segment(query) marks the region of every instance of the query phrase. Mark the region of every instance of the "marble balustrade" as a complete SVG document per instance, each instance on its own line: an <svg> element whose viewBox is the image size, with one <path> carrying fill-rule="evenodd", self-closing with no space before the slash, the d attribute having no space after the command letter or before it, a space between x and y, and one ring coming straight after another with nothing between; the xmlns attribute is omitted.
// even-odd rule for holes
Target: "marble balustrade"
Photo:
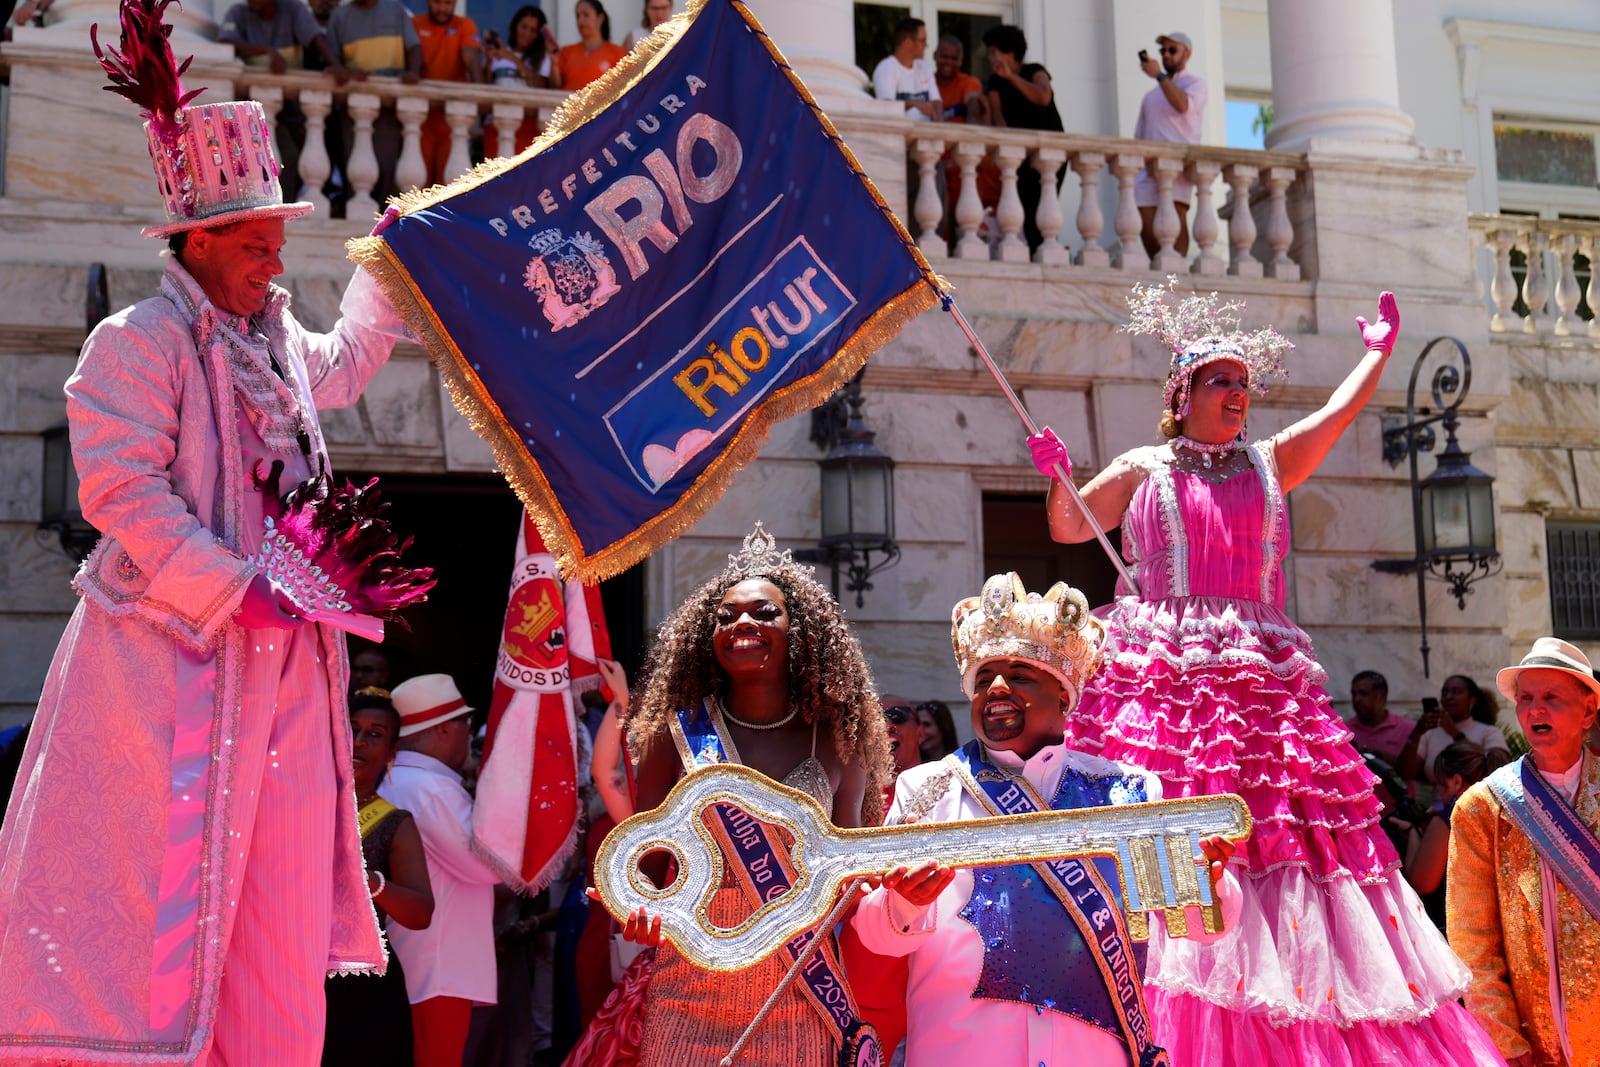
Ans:
<svg viewBox="0 0 1600 1067"><path fill-rule="evenodd" d="M1304 155L951 124L911 123L906 130L907 151L917 173L905 218L919 233L918 244L930 259L981 259L1169 273L1185 270L1197 275L1298 280L1313 272L1294 258L1296 232L1289 207L1291 186L1306 172ZM1042 193L1036 222L1045 240L1031 257L1022 233L1024 215L1016 184L1023 167L1039 174ZM1152 224L1159 249L1153 257L1145 253L1134 186L1140 171L1147 168L1157 181L1159 201ZM999 169L1000 193L993 217L999 235L991 241L979 236L986 212L978 191L978 167L987 158ZM1173 248L1180 226L1172 189L1181 176L1195 184L1190 212L1191 252L1185 257ZM1077 182L1076 241L1067 235L1056 177L1064 163ZM957 170L959 194L946 206L942 185L947 167ZM1104 200L1115 203L1108 230ZM1226 247L1218 247L1227 220ZM1219 204L1218 178L1225 184ZM1109 185L1115 197L1100 194Z"/></svg>
<svg viewBox="0 0 1600 1067"><path fill-rule="evenodd" d="M372 127L381 111L392 107L403 129L395 173L396 184L403 190L423 186L426 176L421 147L421 128L431 109L440 109L450 129L451 145L446 175L460 175L472 166L469 144L475 125L490 120L498 132L502 153L510 152L517 128L530 116L542 125L567 96L566 92L465 83L422 81L409 86L395 77L374 77L340 86L323 73L289 72L278 76L249 68L242 72L234 88L241 97L260 101L273 122L286 101L297 101L307 132L298 163L303 193L326 218L329 205L321 190L333 167L322 134L339 105L347 109L355 129L345 176L356 199L371 198L380 171Z"/></svg>
<svg viewBox="0 0 1600 1067"><path fill-rule="evenodd" d="M1593 338L1600 339L1600 320L1593 309L1600 306L1600 287L1594 265L1600 256L1600 222L1541 218L1526 216L1474 214L1468 218L1479 290L1491 311L1490 330L1494 332Z"/></svg>

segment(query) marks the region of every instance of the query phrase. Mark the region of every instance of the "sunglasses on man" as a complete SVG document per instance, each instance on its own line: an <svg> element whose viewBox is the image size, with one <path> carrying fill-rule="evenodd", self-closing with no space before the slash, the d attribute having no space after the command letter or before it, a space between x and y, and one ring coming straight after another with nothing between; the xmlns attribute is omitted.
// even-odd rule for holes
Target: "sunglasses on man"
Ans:
<svg viewBox="0 0 1600 1067"><path fill-rule="evenodd" d="M915 717L915 711L910 705L898 704L883 708L884 716L890 724L897 726L903 725Z"/></svg>

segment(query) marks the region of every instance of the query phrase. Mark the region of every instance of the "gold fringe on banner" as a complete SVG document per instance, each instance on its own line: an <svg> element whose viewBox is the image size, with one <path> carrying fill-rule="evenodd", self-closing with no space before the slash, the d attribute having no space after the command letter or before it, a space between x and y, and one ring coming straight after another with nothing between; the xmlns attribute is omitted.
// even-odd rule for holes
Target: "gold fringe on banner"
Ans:
<svg viewBox="0 0 1600 1067"><path fill-rule="evenodd" d="M369 271L407 324L419 335L434 361L455 406L490 446L503 476L526 507L564 575L592 583L625 571L689 529L716 503L738 472L758 455L772 424L819 405L862 369L868 357L900 332L908 321L937 303L947 285L938 277L819 106L747 7L738 0L727 0L743 18L813 112L915 260L923 275L864 322L817 373L779 390L755 408L726 447L678 500L628 535L591 553L586 551L552 487L399 258L381 237L361 237L346 243L350 259ZM406 216L474 188L546 150L601 113L636 84L687 29L705 4L725 0L692 0L686 12L673 18L597 81L572 95L552 116L539 138L517 157L487 160L447 185L402 194L390 200Z"/></svg>

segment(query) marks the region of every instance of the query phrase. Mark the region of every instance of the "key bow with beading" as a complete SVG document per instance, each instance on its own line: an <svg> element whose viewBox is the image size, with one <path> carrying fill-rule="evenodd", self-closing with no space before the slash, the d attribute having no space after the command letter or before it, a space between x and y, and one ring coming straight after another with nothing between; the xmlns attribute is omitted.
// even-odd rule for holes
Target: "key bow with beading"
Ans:
<svg viewBox="0 0 1600 1067"><path fill-rule="evenodd" d="M1108 856L1117 862L1130 935L1143 941L1148 935L1147 911L1162 910L1173 936L1186 934L1185 906L1199 905L1207 931L1221 931L1222 919L1198 841L1217 835L1240 841L1250 834L1251 817L1242 799L1234 794L959 821L856 829L835 828L814 799L738 764L719 764L695 770L680 781L659 808L630 817L607 834L595 859L596 887L608 911L620 920L641 906L661 918L661 932L689 961L706 970L725 972L751 967L824 918L841 886L849 879L933 860L956 867L1028 863L1068 857ZM708 823L720 803L785 832L793 840L790 856L796 875L788 892L764 902L734 928L712 925L708 911L727 862ZM672 884L658 888L640 869L640 859L659 850L672 855L678 872Z"/></svg>

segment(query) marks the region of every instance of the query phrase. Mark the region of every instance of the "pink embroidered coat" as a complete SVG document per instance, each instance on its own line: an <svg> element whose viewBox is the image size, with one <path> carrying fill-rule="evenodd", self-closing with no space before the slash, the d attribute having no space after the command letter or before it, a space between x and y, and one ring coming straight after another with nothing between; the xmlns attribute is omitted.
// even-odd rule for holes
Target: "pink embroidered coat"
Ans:
<svg viewBox="0 0 1600 1067"><path fill-rule="evenodd" d="M263 390L260 352L253 368L231 326L174 258L156 296L108 318L90 336L65 391L84 516L105 534L73 582L81 597L52 663L0 839L0 1062L191 1064L209 1041L234 906L227 892L243 863L228 841L252 825L277 689L249 681L245 631L231 620L254 570L241 556L257 534L244 525L258 513L241 443L240 421L271 405L276 383ZM314 456L324 451L314 409L352 405L404 332L382 292L358 269L331 334L310 334L290 314L288 294L275 287L258 322L299 403ZM294 678L292 689L327 694L333 762L339 785L333 856L305 858L328 866L333 903L328 971L382 971L386 957L366 887L350 777L350 730L344 711L348 669L343 634L319 627L313 678Z"/></svg>

